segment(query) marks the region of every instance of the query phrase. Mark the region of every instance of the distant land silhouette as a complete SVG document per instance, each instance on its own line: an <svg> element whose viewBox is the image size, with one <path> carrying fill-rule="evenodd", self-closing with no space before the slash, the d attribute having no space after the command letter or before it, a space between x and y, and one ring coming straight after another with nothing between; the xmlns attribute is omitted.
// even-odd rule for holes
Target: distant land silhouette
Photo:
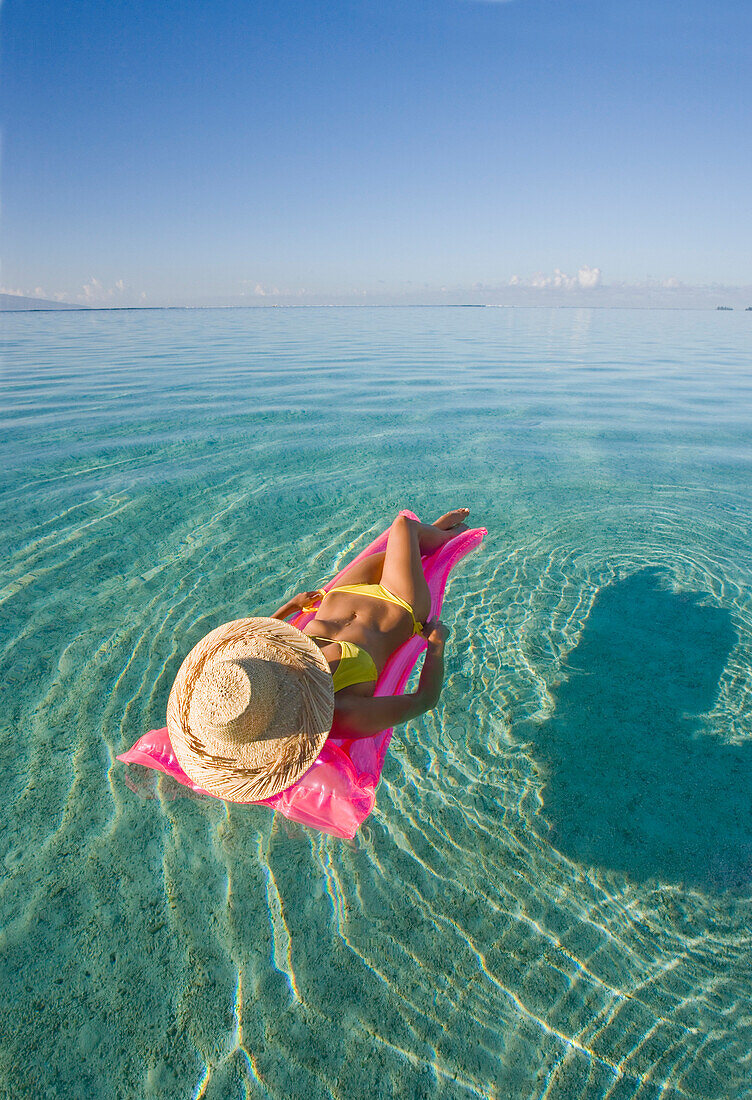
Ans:
<svg viewBox="0 0 752 1100"><path fill-rule="evenodd" d="M19 310L23 311L34 310L61 310L82 309L87 307L51 300L22 296L13 294L1 293L0 298L0 311Z"/></svg>

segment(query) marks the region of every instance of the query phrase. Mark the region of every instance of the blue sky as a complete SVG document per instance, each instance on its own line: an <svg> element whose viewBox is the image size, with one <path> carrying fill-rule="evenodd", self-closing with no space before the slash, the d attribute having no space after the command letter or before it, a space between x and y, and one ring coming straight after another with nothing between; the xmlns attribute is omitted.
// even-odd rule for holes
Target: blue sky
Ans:
<svg viewBox="0 0 752 1100"><path fill-rule="evenodd" d="M4 289L104 304L463 300L521 295L531 298L690 292L698 284L752 284L752 148L749 113L752 96L752 4L747 0L416 0L180 1L5 0L2 9L2 275Z"/></svg>

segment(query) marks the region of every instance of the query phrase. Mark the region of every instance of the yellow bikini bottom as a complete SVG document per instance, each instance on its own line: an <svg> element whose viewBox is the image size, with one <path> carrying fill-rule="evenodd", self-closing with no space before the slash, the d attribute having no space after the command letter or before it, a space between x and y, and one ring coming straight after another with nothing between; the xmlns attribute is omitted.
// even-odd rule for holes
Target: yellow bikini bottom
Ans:
<svg viewBox="0 0 752 1100"><path fill-rule="evenodd" d="M354 643L338 640L317 637L313 639L328 644L334 642L340 646L340 658L333 675L333 685L335 693L354 684L376 681L378 677L377 669L372 657L368 651Z"/></svg>

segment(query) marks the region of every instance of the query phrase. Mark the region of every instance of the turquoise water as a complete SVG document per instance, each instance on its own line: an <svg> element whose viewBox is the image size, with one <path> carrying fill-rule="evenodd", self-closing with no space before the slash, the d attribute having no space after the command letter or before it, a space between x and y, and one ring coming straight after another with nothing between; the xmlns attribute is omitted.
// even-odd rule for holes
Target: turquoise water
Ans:
<svg viewBox="0 0 752 1100"><path fill-rule="evenodd" d="M752 314L485 308L95 312L4 316L0 665L2 699L0 941L0 1093L9 1097L310 1098L720 1098L752 1096L752 705ZM429 519L459 504L490 530L484 545L453 574L443 616L453 629L440 708L401 729L391 745L374 814L352 843L321 835L265 811L194 797L168 779L114 761L146 729L162 725L169 688L183 656L205 632L227 619L271 610L296 590L318 586L406 506Z"/></svg>

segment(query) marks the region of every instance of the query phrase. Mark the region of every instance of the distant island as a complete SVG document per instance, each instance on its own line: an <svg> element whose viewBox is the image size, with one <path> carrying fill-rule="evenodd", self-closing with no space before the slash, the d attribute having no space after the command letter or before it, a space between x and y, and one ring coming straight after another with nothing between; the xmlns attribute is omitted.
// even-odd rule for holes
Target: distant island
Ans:
<svg viewBox="0 0 752 1100"><path fill-rule="evenodd" d="M0 311L58 310L85 309L87 307L51 300L22 296L13 294L1 293L0 298Z"/></svg>
<svg viewBox="0 0 752 1100"><path fill-rule="evenodd" d="M720 305L716 307L717 311L733 311L733 307L723 306L724 305Z"/></svg>

